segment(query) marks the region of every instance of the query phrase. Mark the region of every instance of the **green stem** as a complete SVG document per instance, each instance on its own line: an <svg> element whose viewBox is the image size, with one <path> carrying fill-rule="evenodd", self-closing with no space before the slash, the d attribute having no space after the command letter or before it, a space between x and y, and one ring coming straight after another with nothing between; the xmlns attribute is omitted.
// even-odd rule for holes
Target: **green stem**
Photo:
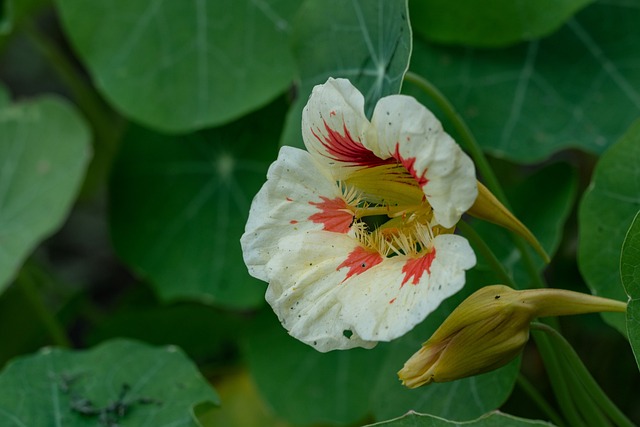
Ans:
<svg viewBox="0 0 640 427"><path fill-rule="evenodd" d="M516 285L512 278L508 273L502 264L481 236L470 225L463 221L459 221L457 225L464 235L475 247L482 255L502 281L502 283L516 289Z"/></svg>
<svg viewBox="0 0 640 427"><path fill-rule="evenodd" d="M33 311L44 327L54 344L63 347L70 347L71 345L63 327L59 321L50 311L45 305L39 293L35 282L27 267L23 267L16 280L16 283L31 306Z"/></svg>
<svg viewBox="0 0 640 427"><path fill-rule="evenodd" d="M557 400L564 416L571 427L583 427L585 424L578 411L572 398L571 390L568 386L565 373L560 363L557 355L547 336L540 333L534 333L532 334L544 363L548 376L550 382Z"/></svg>
<svg viewBox="0 0 640 427"><path fill-rule="evenodd" d="M550 421L557 427L565 427L566 425L561 416L557 412L528 380L527 378L520 374L517 379L517 383L520 387L547 416Z"/></svg>
<svg viewBox="0 0 640 427"><path fill-rule="evenodd" d="M533 322L531 325L532 329L536 329L545 333L551 338L558 349L562 350L563 355L566 359L566 365L571 368L586 390L591 397L616 425L622 427L633 427L635 426L613 402L609 398L600 387L582 362L579 356L568 342L558 331L553 328L541 323Z"/></svg>

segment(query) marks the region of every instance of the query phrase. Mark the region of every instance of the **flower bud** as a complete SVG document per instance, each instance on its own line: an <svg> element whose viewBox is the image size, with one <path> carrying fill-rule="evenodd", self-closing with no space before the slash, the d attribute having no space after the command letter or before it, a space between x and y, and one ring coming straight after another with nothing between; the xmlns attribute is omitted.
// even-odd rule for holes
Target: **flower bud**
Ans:
<svg viewBox="0 0 640 427"><path fill-rule="evenodd" d="M403 385L414 388L434 382L450 381L490 371L506 364L519 354L528 340L530 323L535 317L608 311L623 311L627 308L625 303L585 294L557 289L540 289L517 291L503 285L492 285L480 289L463 301L440 326L422 348L409 359L398 373Z"/></svg>

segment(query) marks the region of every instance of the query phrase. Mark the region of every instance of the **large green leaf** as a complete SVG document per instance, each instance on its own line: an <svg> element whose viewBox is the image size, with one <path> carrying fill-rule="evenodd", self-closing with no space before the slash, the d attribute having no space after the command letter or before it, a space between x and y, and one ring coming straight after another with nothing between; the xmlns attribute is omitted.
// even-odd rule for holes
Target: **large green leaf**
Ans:
<svg viewBox="0 0 640 427"><path fill-rule="evenodd" d="M473 0L465 0L453 2L446 0L413 0L411 6L412 27L417 33L429 40L436 42L488 47L506 45L525 40L532 40L549 34L559 27L580 8L592 2L594 0L542 0L519 2L511 0L487 0L480 2Z"/></svg>
<svg viewBox="0 0 640 427"><path fill-rule="evenodd" d="M622 249L620 266L622 283L626 292L630 299L627 309L627 330L629 339L637 363L640 368L640 210L636 215L626 235Z"/></svg>
<svg viewBox="0 0 640 427"><path fill-rule="evenodd" d="M584 194L579 211L579 233L578 262L582 274L594 294L625 301L627 297L624 291L619 273L620 263L620 253L627 228L640 208L640 121L636 121L622 138L603 155L596 166L590 187ZM626 329L623 316L615 315L603 315L605 319L623 333Z"/></svg>
<svg viewBox="0 0 640 427"><path fill-rule="evenodd" d="M435 47L416 41L410 70L428 78L451 100L485 149L500 157L506 157L521 162L536 162L561 149L576 147L599 154L622 135L630 124L640 113L640 68L637 64L637 46L640 42L640 9L613 3L594 3L579 13L557 32L548 38L519 45L508 49L492 50ZM407 86L413 95L418 93L413 87Z"/></svg>
<svg viewBox="0 0 640 427"><path fill-rule="evenodd" d="M177 347L154 348L134 341L116 340L86 351L77 352L59 349L45 349L37 354L19 358L8 364L0 376L0 424L8 426L37 426L58 425L68 427L129 425L134 426L151 425L155 427L184 426L198 426L192 413L194 405L203 402L219 404L217 394L207 383L190 360Z"/></svg>
<svg viewBox="0 0 640 427"><path fill-rule="evenodd" d="M90 155L89 141L90 135L86 125L74 108L60 99L52 97L44 97L39 99L2 107L0 100L0 291L10 281L25 258L39 242L57 229L64 220L82 181Z"/></svg>
<svg viewBox="0 0 640 427"><path fill-rule="evenodd" d="M302 110L314 85L324 83L330 76L347 78L364 94L367 114L371 113L375 104L380 97L399 92L411 55L411 30L408 20L407 0L355 0L347 2L340 0L306 0L300 9L294 22L293 39L293 50L300 74L300 83L296 102L291 106L281 144L302 147L300 128Z"/></svg>
<svg viewBox="0 0 640 427"><path fill-rule="evenodd" d="M453 426L478 427L516 427L539 426L551 426L551 424L545 422L520 418L512 416L507 414L496 412L491 413L474 420L466 422L460 422L452 421L431 415L412 412L396 419L370 425L373 426L407 427L449 427Z"/></svg>
<svg viewBox="0 0 640 427"><path fill-rule="evenodd" d="M163 299L189 298L224 306L247 307L261 303L265 287L249 276L243 261L239 239L243 232L252 198L264 182L269 163L275 158L283 110L278 103L227 126L184 136L168 136L135 127L125 136L122 149L116 160L110 187L110 217L113 242L120 256L141 275L149 280Z"/></svg>
<svg viewBox="0 0 640 427"><path fill-rule="evenodd" d="M126 116L151 128L169 131L189 131L227 122L263 105L285 90L293 80L294 66L289 47L290 18L298 7L296 0L254 0L180 1L132 0L115 4L112 0L58 0L57 3L65 29L82 61L87 65L95 83L109 101Z"/></svg>
<svg viewBox="0 0 640 427"><path fill-rule="evenodd" d="M294 424L306 425L319 423L352 424L368 415L380 421L399 416L413 409L459 420L475 418L500 406L508 398L514 383L518 366L517 362L490 373L449 383L437 384L414 390L406 389L398 380L397 372L461 300L475 289L469 286L462 292L446 301L420 325L406 335L390 343L381 343L372 350L358 349L321 353L289 336L272 313L267 313L256 319L254 332L249 336L245 350L251 370L261 393L278 414Z"/></svg>

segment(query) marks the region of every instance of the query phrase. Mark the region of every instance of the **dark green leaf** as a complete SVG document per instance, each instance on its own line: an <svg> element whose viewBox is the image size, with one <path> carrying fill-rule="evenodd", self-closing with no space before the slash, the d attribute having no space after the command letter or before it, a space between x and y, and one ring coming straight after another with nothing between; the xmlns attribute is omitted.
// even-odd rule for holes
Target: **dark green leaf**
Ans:
<svg viewBox="0 0 640 427"><path fill-rule="evenodd" d="M40 99L13 105L0 106L0 291L9 282L25 258L40 241L55 231L66 217L83 178L90 156L89 140L90 135L86 124L70 105L57 98L45 97Z"/></svg>
<svg viewBox="0 0 640 427"><path fill-rule="evenodd" d="M294 55L300 72L300 84L296 101L288 115L282 144L303 147L300 128L302 110L314 86L323 83L330 77L348 78L364 95L366 113L370 115L377 101L381 97L399 92L411 56L411 29L408 21L407 0L358 0L347 2L340 0L306 0L300 10L294 23L293 40Z"/></svg>
<svg viewBox="0 0 640 427"><path fill-rule="evenodd" d="M448 420L430 415L411 412L401 417L396 419L378 423L371 425L374 426L406 427L449 427L453 426L478 427L516 427L539 426L551 426L551 424L545 422L520 418L498 412L494 412L481 417L475 420L462 423Z"/></svg>
<svg viewBox="0 0 640 427"><path fill-rule="evenodd" d="M622 249L620 266L622 283L630 299L627 309L627 329L629 340L631 344L637 364L640 368L640 210L636 215L626 235Z"/></svg>
<svg viewBox="0 0 640 427"><path fill-rule="evenodd" d="M97 86L114 106L125 115L154 129L184 132L224 123L241 116L273 99L290 85L294 74L294 67L289 48L290 18L298 7L298 2L293 0L274 0L176 1L132 0L116 4L109 0L57 0L64 27L80 57L89 69Z"/></svg>
<svg viewBox="0 0 640 427"><path fill-rule="evenodd" d="M191 361L177 347L154 348L134 341L116 340L86 351L73 352L68 350L47 348L36 354L16 359L7 366L0 376L0 425L32 426L63 425L67 427L104 425L111 426L120 425L166 427L178 425L197 427L192 411L195 404L206 401L218 405L219 399L215 392L199 373Z"/></svg>
<svg viewBox="0 0 640 427"><path fill-rule="evenodd" d="M184 136L169 136L134 127L125 137L123 147L116 160L110 186L110 208L112 238L119 255L140 274L148 279L163 299L188 298L224 306L241 307L256 306L262 302L265 287L260 282L249 277L243 261L239 239L243 232L252 198L264 182L268 166L275 157L281 122L281 105L275 103L260 112L227 126Z"/></svg>
<svg viewBox="0 0 640 427"><path fill-rule="evenodd" d="M412 70L433 82L453 103L467 122L482 146L489 152L521 162L532 163L543 159L555 152L570 147L577 147L595 153L600 153L621 136L640 113L640 68L636 64L636 50L632 47L640 44L640 9L602 2L593 4L569 20L567 25L550 37L502 50L487 50L436 47L416 42L411 65ZM412 87L407 87L414 96L418 92Z"/></svg>
<svg viewBox="0 0 640 427"><path fill-rule="evenodd" d="M413 28L417 33L431 41L472 46L495 47L538 38L547 35L556 30L579 9L592 2L594 0L541 0L525 2L516 2L512 0L492 0L480 2L473 0L466 0L453 2L446 0L412 0L411 5L411 19Z"/></svg>
<svg viewBox="0 0 640 427"><path fill-rule="evenodd" d="M622 138L601 157L596 167L590 188L584 194L579 211L579 232L578 263L584 278L594 294L620 300L626 300L626 295L623 288L619 272L620 264L620 253L628 226L640 208L640 121L636 121ZM623 316L612 314L602 316L610 323L624 334L626 328Z"/></svg>

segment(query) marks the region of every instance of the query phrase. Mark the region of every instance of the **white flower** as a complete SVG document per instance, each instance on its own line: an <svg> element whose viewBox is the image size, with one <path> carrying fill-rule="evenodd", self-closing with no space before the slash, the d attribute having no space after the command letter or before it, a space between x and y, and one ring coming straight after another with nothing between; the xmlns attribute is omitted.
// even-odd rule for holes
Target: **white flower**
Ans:
<svg viewBox="0 0 640 427"><path fill-rule="evenodd" d="M251 275L269 283L266 299L291 335L321 351L359 347L371 348L379 341L389 341L406 333L465 284L465 271L475 265L475 256L466 239L452 233L462 214L472 206L477 195L477 183L473 164L430 112L410 96L394 95L379 99L370 123L364 114L364 97L347 79L330 79L323 85L316 86L303 112L302 132L307 151L284 146L268 172L266 182L253 201L242 242L244 258Z"/></svg>

